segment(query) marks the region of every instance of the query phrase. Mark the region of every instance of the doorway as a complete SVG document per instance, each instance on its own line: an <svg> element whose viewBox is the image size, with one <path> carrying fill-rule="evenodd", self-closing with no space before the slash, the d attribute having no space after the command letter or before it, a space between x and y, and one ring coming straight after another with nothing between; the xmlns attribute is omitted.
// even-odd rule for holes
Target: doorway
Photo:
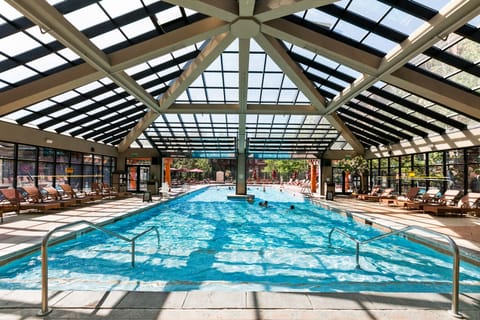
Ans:
<svg viewBox="0 0 480 320"><path fill-rule="evenodd" d="M149 179L150 171L150 167L148 166L134 165L130 165L126 167L127 169L127 191L132 192L143 192L147 191L147 183Z"/></svg>

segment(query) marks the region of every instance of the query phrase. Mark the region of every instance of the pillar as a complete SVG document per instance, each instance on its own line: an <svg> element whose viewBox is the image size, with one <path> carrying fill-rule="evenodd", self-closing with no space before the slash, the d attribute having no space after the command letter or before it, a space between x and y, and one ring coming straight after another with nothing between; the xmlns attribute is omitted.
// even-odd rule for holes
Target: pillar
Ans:
<svg viewBox="0 0 480 320"><path fill-rule="evenodd" d="M312 161L310 164L310 168L311 186L311 191L312 193L316 193L317 183L317 172L316 167L317 167L316 163Z"/></svg>
<svg viewBox="0 0 480 320"><path fill-rule="evenodd" d="M247 158L245 153L238 153L237 158L236 179L236 194L239 195L246 195L247 193L247 181L246 177L247 167Z"/></svg>
<svg viewBox="0 0 480 320"><path fill-rule="evenodd" d="M165 167L165 178L164 182L168 184L169 190L170 192L171 184L171 175L170 168L172 161L172 159L170 158L164 158L163 160Z"/></svg>

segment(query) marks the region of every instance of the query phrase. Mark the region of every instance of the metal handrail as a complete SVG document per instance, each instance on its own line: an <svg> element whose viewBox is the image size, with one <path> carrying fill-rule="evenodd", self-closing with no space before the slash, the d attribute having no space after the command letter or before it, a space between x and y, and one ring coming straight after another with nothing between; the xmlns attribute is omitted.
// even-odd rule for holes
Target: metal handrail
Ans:
<svg viewBox="0 0 480 320"><path fill-rule="evenodd" d="M133 268L135 265L135 242L140 237L151 231L155 231L157 236L157 246L160 247L160 236L157 227L153 226L137 235L132 238L128 238L110 230L104 228L86 220L81 220L57 227L48 232L43 238L41 246L41 277L42 275L41 284L41 310L38 314L38 316L46 316L53 310L48 308L48 243L51 236L57 231L75 226L80 224L84 224L88 225L92 228L103 232L109 235L131 243L131 264Z"/></svg>
<svg viewBox="0 0 480 320"><path fill-rule="evenodd" d="M366 244L390 236L402 233L405 233L411 230L418 230L438 236L442 237L448 241L453 258L452 269L452 298L451 309L450 311L453 316L461 318L464 317L458 312L459 306L459 269L460 259L458 246L452 238L445 234L432 230L417 226L409 226L401 229L396 230L362 241L356 239L351 235L340 229L334 227L330 230L328 238L329 240L329 244L331 247L331 237L333 232L335 231L347 237L356 243L356 268L361 269L359 262L360 245Z"/></svg>

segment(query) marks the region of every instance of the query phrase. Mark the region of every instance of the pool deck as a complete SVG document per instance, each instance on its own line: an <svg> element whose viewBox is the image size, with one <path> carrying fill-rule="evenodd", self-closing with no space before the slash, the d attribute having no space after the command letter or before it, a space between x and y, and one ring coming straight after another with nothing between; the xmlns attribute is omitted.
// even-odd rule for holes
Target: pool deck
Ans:
<svg viewBox="0 0 480 320"><path fill-rule="evenodd" d="M372 292L350 293L330 293L210 291L167 292L87 291L50 291L49 305L54 309L45 319L138 319L154 320L173 319L177 320L206 319L258 320L263 319L353 319L357 320L372 319L454 319L448 311L451 307L450 294L426 293L386 293ZM76 221L85 220L95 223L101 223L156 204L162 200L155 196L153 202L143 202L141 196L115 200L106 200L84 206L65 209L48 214L5 214L5 221L0 226L0 256L11 255L39 244L46 233L55 227ZM465 250L480 253L480 217L436 217L418 212L406 211L400 208L338 197L333 201L317 200L335 209L349 211L380 225L398 227L416 225L449 235ZM37 314L40 309L40 290L0 290L0 319L17 320L38 319ZM480 293L468 294L460 293L459 311L467 319L480 319ZM180 192L175 192L170 196L174 197ZM292 188L289 192L299 192Z"/></svg>

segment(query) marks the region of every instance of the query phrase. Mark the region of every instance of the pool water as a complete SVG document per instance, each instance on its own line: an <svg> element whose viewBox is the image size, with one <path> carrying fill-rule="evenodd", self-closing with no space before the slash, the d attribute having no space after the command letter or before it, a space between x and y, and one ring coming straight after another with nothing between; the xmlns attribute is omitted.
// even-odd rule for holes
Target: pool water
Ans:
<svg viewBox="0 0 480 320"><path fill-rule="evenodd" d="M142 290L147 291L214 290L344 292L372 291L397 292L451 292L452 258L431 249L396 236L390 237L362 246L360 260L361 269L356 268L354 243L339 234L333 234L333 246L329 246L328 235L333 226L346 231L362 241L382 233L373 227L357 223L352 219L311 204L300 195L281 191L277 188L271 187L263 191L261 187L250 187L249 192L256 195L253 205L246 201L227 200L227 195L235 192L224 187L211 187L161 204L136 215L126 218L105 227L129 238L153 226L157 226L160 234L160 248L154 231L138 239L136 246L136 266L131 266L130 244L111 237L99 231L93 231L49 248L49 290ZM41 264L39 252L0 267L0 289L40 289ZM480 268L461 261L460 292L480 292ZM259 201L269 201L269 208L260 207ZM293 204L295 209L288 209Z"/></svg>

